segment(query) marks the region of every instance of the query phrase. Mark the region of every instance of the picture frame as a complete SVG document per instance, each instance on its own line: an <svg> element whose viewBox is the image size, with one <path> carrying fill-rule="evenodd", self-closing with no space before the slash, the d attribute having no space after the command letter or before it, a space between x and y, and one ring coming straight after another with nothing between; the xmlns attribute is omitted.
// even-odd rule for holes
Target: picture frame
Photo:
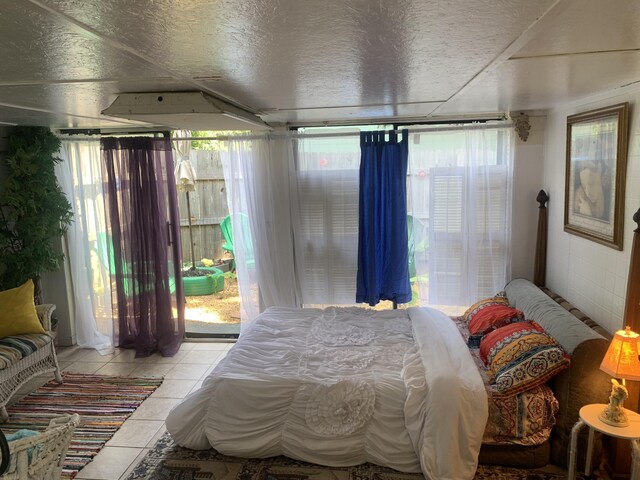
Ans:
<svg viewBox="0 0 640 480"><path fill-rule="evenodd" d="M628 138L629 103L620 104L572 115L567 117L565 194L564 231L599 243L618 250L623 250L624 208Z"/></svg>

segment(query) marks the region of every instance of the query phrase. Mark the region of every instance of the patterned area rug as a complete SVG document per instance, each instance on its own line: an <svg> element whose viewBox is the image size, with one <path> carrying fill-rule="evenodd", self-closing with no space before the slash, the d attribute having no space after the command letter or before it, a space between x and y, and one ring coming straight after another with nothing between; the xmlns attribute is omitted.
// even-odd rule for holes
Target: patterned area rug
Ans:
<svg viewBox="0 0 640 480"><path fill-rule="evenodd" d="M370 464L366 464L352 467L336 468L325 467L282 457L263 459L247 459L225 456L213 450L199 451L185 449L174 445L169 433L165 434L129 476L127 480L185 480L190 479L209 480L424 480L423 474L409 474ZM479 466L474 480L557 480L566 478L566 473L559 470L555 473L543 470L534 471L514 468Z"/></svg>
<svg viewBox="0 0 640 480"><path fill-rule="evenodd" d="M5 434L22 428L39 431L45 430L52 417L67 413L78 413L81 417L81 422L74 434L66 457L62 479L72 479L94 457L134 411L162 383L162 379L154 378L134 378L73 374L63 374L64 384L59 384L52 380L8 409L10 417L8 421L0 425Z"/></svg>

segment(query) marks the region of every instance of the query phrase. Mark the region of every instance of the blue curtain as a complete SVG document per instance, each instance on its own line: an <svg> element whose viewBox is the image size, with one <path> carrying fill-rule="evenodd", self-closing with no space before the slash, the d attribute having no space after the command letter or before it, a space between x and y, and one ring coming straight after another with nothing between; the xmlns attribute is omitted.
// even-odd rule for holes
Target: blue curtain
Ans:
<svg viewBox="0 0 640 480"><path fill-rule="evenodd" d="M380 300L390 300L399 303L410 303L412 295L409 278L408 243L406 191L408 160L408 130L403 130L400 141L395 131L388 132L389 139L385 142L385 132L361 132L360 194L359 199L359 234L356 303L365 302L372 306L377 304Z"/></svg>

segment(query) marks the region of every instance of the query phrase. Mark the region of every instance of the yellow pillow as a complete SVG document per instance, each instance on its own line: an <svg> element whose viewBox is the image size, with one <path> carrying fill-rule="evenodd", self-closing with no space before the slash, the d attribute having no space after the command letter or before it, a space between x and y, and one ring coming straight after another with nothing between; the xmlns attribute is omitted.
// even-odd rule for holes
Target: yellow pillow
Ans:
<svg viewBox="0 0 640 480"><path fill-rule="evenodd" d="M37 315L34 302L34 286L32 280L30 280L18 287L0 292L0 338L16 335L35 333L46 333Z"/></svg>

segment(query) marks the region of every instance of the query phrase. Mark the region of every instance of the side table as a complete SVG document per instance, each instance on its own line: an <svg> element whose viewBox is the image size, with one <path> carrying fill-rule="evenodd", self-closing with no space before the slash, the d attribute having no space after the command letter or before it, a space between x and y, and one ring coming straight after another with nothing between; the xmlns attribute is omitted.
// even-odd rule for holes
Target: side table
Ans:
<svg viewBox="0 0 640 480"><path fill-rule="evenodd" d="M579 419L572 429L571 435L569 465L568 466L568 480L575 480L576 464L577 436L581 428L586 424L589 428L588 447L587 452L585 470L585 475L589 476L591 472L591 468L594 436L595 431L617 438L626 439L631 441L632 449L632 463L631 480L640 480L640 445L637 443L640 438L640 415L632 411L625 409L629 419L629 425L625 427L616 427L603 422L598 418L600 413L604 410L607 404L590 404L581 408L579 412Z"/></svg>

